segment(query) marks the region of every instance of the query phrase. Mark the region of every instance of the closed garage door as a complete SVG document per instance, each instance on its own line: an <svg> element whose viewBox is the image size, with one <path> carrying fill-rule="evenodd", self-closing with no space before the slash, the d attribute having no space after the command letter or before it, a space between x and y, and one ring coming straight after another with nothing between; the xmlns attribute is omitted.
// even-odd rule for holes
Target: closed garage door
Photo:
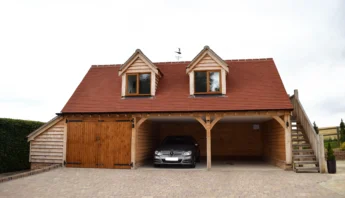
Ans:
<svg viewBox="0 0 345 198"><path fill-rule="evenodd" d="M131 124L130 120L102 121L92 121L70 120L68 121L67 142L67 154L66 159L68 167L98 168L120 168L127 169L131 167Z"/></svg>

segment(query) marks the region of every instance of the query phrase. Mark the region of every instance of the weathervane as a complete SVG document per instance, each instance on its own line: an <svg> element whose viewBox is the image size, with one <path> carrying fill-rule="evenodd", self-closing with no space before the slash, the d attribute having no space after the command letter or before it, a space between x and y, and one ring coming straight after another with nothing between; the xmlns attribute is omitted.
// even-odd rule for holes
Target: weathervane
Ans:
<svg viewBox="0 0 345 198"><path fill-rule="evenodd" d="M182 54L180 48L177 49L179 50L174 52L178 55L175 56L178 62L182 57L181 54Z"/></svg>

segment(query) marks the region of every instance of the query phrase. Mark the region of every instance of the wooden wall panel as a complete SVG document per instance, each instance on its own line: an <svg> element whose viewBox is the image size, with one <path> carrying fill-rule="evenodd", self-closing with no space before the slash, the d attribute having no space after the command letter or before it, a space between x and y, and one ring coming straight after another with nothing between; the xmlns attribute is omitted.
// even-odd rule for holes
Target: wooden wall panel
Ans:
<svg viewBox="0 0 345 198"><path fill-rule="evenodd" d="M275 120L271 120L266 122L262 125L265 131L263 134L264 148L264 158L272 162L272 163L277 165L281 163L285 162L286 157L285 148L285 132L283 127Z"/></svg>
<svg viewBox="0 0 345 198"><path fill-rule="evenodd" d="M126 72L126 73L130 73L147 72L151 72L152 70L145 62L138 57L128 68Z"/></svg>
<svg viewBox="0 0 345 198"><path fill-rule="evenodd" d="M195 68L211 67L215 67L215 69L219 69L222 67L208 55L205 55L202 60L201 60L196 64Z"/></svg>
<svg viewBox="0 0 345 198"><path fill-rule="evenodd" d="M154 150L157 148L159 139L159 134L156 125L151 122L153 121L146 120L137 130L137 134L136 153L136 166L139 166L143 164L147 161L153 158Z"/></svg>
<svg viewBox="0 0 345 198"><path fill-rule="evenodd" d="M64 141L63 143L64 137L64 120L61 120L61 121L57 123L42 133L33 140L30 143L30 162L37 163L63 163L63 151Z"/></svg>
<svg viewBox="0 0 345 198"><path fill-rule="evenodd" d="M263 152L262 133L261 128L256 130L253 129L253 123L217 123L214 127L211 132L212 138L211 136L212 156L217 157L233 156L246 157L253 156L258 157L262 156Z"/></svg>
<svg viewBox="0 0 345 198"><path fill-rule="evenodd" d="M262 138L262 134L261 130L253 130L253 125L250 123L217 123L211 132L211 146L212 156L217 157L240 156L262 156L263 150ZM201 156L206 157L206 130L198 123L165 123L160 125L160 142L167 136L172 135L189 135L194 137L200 146Z"/></svg>
<svg viewBox="0 0 345 198"><path fill-rule="evenodd" d="M159 137L160 142L162 142L166 136L183 135L188 135L194 137L194 139L198 142L200 149L200 155L202 156L206 156L206 131L203 126L199 123L194 122L192 123L182 122L178 123L173 123L169 122L171 123L160 123L159 125L160 139Z"/></svg>

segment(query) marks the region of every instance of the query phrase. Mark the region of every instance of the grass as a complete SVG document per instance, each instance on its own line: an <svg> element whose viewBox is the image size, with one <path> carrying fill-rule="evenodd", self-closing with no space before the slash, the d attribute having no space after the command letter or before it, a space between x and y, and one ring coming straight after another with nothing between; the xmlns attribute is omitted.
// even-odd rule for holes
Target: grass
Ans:
<svg viewBox="0 0 345 198"><path fill-rule="evenodd" d="M324 140L324 145L326 149L328 145L329 142L331 145L332 149L339 148L340 146L337 140Z"/></svg>

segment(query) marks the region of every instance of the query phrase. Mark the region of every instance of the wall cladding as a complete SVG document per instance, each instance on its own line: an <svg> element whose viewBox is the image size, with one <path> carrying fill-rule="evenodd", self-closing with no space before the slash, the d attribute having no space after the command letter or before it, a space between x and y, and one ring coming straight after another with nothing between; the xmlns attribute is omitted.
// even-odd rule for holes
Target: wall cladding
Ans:
<svg viewBox="0 0 345 198"><path fill-rule="evenodd" d="M61 120L61 121L57 123L42 133L33 140L30 143L30 162L33 163L46 163L50 164L59 163L63 163L63 157L64 135L64 124L65 120Z"/></svg>
<svg viewBox="0 0 345 198"><path fill-rule="evenodd" d="M285 133L284 129L278 122L274 120L270 120L270 121L264 123L263 126L265 133L263 133L264 151L263 153L266 160L277 166L285 166L286 153L285 152Z"/></svg>
<svg viewBox="0 0 345 198"><path fill-rule="evenodd" d="M156 127L155 126L151 121L145 121L139 128L137 132L136 153L136 166L138 166L142 165L147 161L153 158L153 154L155 149L157 148L159 139L159 134Z"/></svg>
<svg viewBox="0 0 345 198"><path fill-rule="evenodd" d="M217 123L211 132L212 136L211 138L212 154L213 157L245 156L262 156L263 152L262 135L261 130L253 130L253 123ZM201 156L206 157L206 132L204 128L198 123L161 123L159 128L160 134L160 142L167 136L172 135L190 135L194 137L200 146Z"/></svg>

